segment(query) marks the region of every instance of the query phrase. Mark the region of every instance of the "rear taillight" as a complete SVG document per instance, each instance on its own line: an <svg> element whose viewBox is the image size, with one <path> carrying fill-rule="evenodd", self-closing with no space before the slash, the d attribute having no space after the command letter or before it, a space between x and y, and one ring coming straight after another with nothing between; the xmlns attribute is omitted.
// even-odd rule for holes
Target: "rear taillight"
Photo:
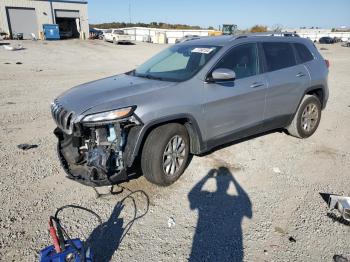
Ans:
<svg viewBox="0 0 350 262"><path fill-rule="evenodd" d="M328 69L330 67L330 63L329 60L326 59L324 60L327 67Z"/></svg>

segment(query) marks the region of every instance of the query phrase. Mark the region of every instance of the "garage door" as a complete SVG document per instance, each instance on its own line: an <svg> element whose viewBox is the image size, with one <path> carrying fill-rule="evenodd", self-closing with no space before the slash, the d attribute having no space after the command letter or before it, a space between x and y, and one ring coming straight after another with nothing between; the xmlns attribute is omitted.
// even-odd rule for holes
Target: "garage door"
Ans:
<svg viewBox="0 0 350 262"><path fill-rule="evenodd" d="M24 39L31 39L31 33L34 33L38 38L38 32L37 19L35 9L19 8L7 8L8 21L12 36L13 35L17 33L23 33Z"/></svg>
<svg viewBox="0 0 350 262"><path fill-rule="evenodd" d="M56 16L58 18L79 18L79 11L71 10L55 10Z"/></svg>

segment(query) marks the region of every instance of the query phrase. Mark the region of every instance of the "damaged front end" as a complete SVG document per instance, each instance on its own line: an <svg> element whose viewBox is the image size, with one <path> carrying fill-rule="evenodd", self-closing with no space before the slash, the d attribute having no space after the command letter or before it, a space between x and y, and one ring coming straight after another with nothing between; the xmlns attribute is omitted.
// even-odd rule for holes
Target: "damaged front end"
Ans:
<svg viewBox="0 0 350 262"><path fill-rule="evenodd" d="M132 114L135 108L130 108L129 112L114 119L111 119L110 112L83 117L78 121L74 123L73 115L69 121L70 116L66 117L68 113L63 110L58 111L53 108L52 111L53 116L58 126L55 130L54 133L58 139L58 143L57 150L60 161L69 178L86 185L95 187L115 184L127 179L126 166L131 163L128 160L130 150L127 142L131 129L138 130L142 123ZM109 117L105 115L109 113Z"/></svg>

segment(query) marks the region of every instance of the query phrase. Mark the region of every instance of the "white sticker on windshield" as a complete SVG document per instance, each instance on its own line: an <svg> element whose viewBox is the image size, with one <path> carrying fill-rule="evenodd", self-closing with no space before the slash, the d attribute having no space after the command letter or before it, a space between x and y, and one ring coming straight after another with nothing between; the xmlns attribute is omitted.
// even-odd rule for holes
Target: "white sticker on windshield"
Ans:
<svg viewBox="0 0 350 262"><path fill-rule="evenodd" d="M190 52L195 53L210 54L214 49L215 51L215 48L195 48Z"/></svg>

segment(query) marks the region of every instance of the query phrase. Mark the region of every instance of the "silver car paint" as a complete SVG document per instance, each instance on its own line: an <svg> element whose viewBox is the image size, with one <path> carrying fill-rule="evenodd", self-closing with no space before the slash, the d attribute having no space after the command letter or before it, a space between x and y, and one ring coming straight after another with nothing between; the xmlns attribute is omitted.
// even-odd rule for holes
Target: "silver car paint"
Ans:
<svg viewBox="0 0 350 262"><path fill-rule="evenodd" d="M324 64L321 56L313 45L311 41L294 37L251 37L236 39L231 36L222 36L224 37L203 38L186 42L180 45L205 44L223 46L193 79L178 83L153 80L125 75L114 76L84 84L76 87L62 94L58 99L63 106L79 115L74 122L80 121L86 115L129 106L137 106L135 113L145 125L162 118L182 114L191 115L197 123L203 140L207 141L258 123L269 118L273 118L279 115L293 115L308 86L322 86L325 93L325 103L328 98L327 76L328 70ZM265 73L223 84L218 83L214 84L206 83L206 76L221 57L230 49L242 43L268 41L285 42L301 42L307 45L314 55L316 59L306 64L284 69L269 73ZM301 81L295 78L299 71L308 73ZM256 82L263 82L262 86L255 88L249 87Z"/></svg>

